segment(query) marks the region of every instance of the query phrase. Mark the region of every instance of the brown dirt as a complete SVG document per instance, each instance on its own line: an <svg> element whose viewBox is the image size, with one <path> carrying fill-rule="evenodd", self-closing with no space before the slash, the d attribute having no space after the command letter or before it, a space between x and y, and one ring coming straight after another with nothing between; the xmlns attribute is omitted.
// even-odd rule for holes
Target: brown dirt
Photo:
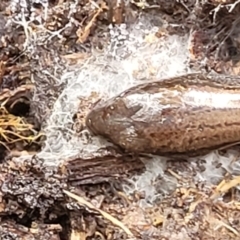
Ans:
<svg viewBox="0 0 240 240"><path fill-rule="evenodd" d="M158 38L165 34L176 34L181 35L191 30L191 39L190 46L191 60L190 65L195 69L214 70L218 72L239 75L239 22L240 4L235 1L198 1L198 6L195 1L134 1L126 6L122 0L118 6L116 1L79 1L26 1L26 6L20 1L1 1L0 6L0 127L1 158L0 173L1 187L0 194L1 198L0 209L1 214L0 233L1 239L82 239L201 239L240 239L239 204L239 191L236 187L239 183L239 177L227 176L219 183L214 186L193 182L196 173L184 162L168 162L168 174L177 178L178 182L171 194L165 196L152 207L143 209L136 204L145 194L136 192L130 196L123 194L120 183L135 173L144 172L144 166L138 157L118 154L110 149L88 159L67 159L62 166L52 168L43 166L44 160L28 155L40 150L44 140L41 130L56 99L64 88L64 84L58 85L55 79L60 77L66 67L82 61L91 53L91 49L103 49L107 43L109 36L106 32L108 24L132 23L140 13L161 14L166 21L173 24L163 31L159 27ZM79 132L84 128L82 114L76 113L77 124L74 129ZM84 198L77 201L67 195L64 189ZM133 236L127 234L117 219L130 230ZM101 211L109 213L116 219L112 219ZM155 183L161 189L161 179Z"/></svg>

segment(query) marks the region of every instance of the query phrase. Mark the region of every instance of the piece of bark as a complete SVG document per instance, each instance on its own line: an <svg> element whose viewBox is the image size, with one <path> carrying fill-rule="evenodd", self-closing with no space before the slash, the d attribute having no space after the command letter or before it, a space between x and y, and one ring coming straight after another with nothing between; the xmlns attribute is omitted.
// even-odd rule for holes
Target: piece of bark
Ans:
<svg viewBox="0 0 240 240"><path fill-rule="evenodd" d="M52 240L60 240L59 232L63 230L62 229L60 225L56 224L42 224L29 228L26 227L18 224L13 221L2 221L0 224L0 239L12 239L33 240L41 239Z"/></svg>
<svg viewBox="0 0 240 240"><path fill-rule="evenodd" d="M122 179L129 177L135 173L143 171L145 168L143 163L138 157L129 155L115 156L108 155L108 156L88 158L87 159L79 158L74 159L66 161L62 167L62 171L66 173L69 183L73 185L96 184L104 182L109 182L113 180Z"/></svg>

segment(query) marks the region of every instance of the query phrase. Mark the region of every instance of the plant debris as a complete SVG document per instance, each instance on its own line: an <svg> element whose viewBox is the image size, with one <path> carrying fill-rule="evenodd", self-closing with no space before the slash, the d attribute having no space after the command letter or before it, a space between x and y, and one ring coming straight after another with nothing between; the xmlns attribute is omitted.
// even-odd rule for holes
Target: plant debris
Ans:
<svg viewBox="0 0 240 240"><path fill-rule="evenodd" d="M50 166L46 164L47 160L34 155L46 145L44 130L57 99L62 93L69 80L63 81L61 77L71 67L84 65L88 58L95 57L94 52L102 52L111 44L111 38L116 37L119 45L124 44L124 40L132 36L122 35L124 27L117 32L112 31L114 26L127 26L136 21L140 16L148 14L155 17L153 21L157 31L146 36L145 40L151 45L157 39L163 39L171 35L189 35L189 65L193 70L212 71L239 76L239 45L240 1L226 0L197 1L193 0L185 1L142 0L138 1L82 0L60 1L40 0L0 1L0 154L1 158L0 169L0 213L1 217L0 230L0 239L47 239L52 240L113 239L190 239L239 239L240 218L240 209L239 174L234 175L224 174L221 180L214 185L195 181L195 176L202 173L201 162L194 168L186 162L166 161L166 171L167 179L158 178L150 184L158 188L160 196L156 196L154 205L141 205L141 200L145 198L145 193L135 191L126 195L123 188L136 184L133 177L147 170L143 162L152 161L149 157L144 158L118 153L113 149L105 149L88 157L78 156L70 159L66 158L61 165ZM84 119L91 106L99 97L97 93L91 93L91 101L83 98L79 99L79 108L75 115L70 133L80 137L84 135ZM118 58L114 46L111 57ZM147 70L153 75L156 71L152 68ZM164 182L169 181L169 190ZM130 53L122 53L122 57Z"/></svg>

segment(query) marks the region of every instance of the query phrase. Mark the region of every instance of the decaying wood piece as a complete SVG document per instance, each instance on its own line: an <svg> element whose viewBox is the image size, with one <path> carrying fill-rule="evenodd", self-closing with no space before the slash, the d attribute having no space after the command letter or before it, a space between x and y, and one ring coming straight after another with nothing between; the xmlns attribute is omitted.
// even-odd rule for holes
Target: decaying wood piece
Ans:
<svg viewBox="0 0 240 240"><path fill-rule="evenodd" d="M50 240L60 240L59 232L63 229L62 228L59 224L53 225L43 224L37 225L39 224L33 224L33 226L29 228L23 226L15 223L16 222L10 221L4 221L0 223L0 239L12 239L33 240L41 239Z"/></svg>
<svg viewBox="0 0 240 240"><path fill-rule="evenodd" d="M134 173L144 171L144 165L141 160L137 157L129 155L124 155L114 156L108 155L101 157L96 157L84 159L82 158L78 158L66 161L62 166L62 170L67 176L69 183L72 185L97 184L97 183L108 182L114 179L123 179Z"/></svg>
<svg viewBox="0 0 240 240"><path fill-rule="evenodd" d="M111 1L107 1L109 6L107 7L109 8L108 13L108 18L109 22L111 22L116 24L120 24L124 22L125 22L125 4L123 0L118 1L116 0L109 0Z"/></svg>

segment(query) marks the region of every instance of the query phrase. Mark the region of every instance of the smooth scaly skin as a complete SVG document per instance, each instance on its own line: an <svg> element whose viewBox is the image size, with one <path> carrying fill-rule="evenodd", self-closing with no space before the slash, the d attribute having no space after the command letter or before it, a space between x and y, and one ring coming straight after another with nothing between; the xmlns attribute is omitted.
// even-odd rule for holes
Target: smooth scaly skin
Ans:
<svg viewBox="0 0 240 240"><path fill-rule="evenodd" d="M165 156L193 156L207 153L207 152L224 147L228 145L234 145L240 142L240 78L226 76L195 74L189 74L178 77L139 85L131 88L119 95L105 102L97 104L88 115L86 121L87 127L96 135L101 135L107 138L117 145L128 152L137 153L150 153Z"/></svg>

